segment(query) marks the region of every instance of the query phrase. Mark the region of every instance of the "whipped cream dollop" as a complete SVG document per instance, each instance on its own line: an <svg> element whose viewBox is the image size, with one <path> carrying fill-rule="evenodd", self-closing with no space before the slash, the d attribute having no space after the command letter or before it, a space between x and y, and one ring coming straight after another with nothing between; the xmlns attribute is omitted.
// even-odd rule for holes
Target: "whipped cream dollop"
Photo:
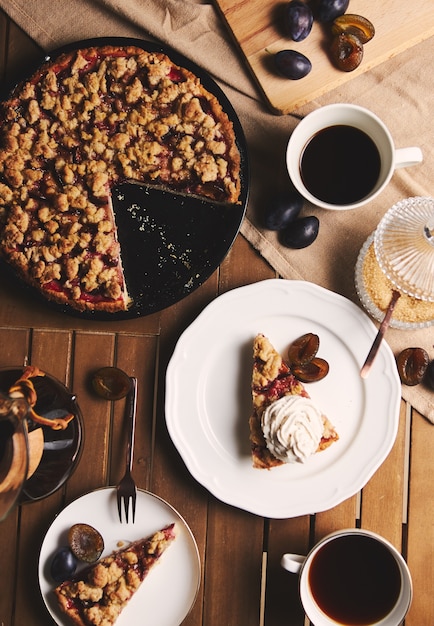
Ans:
<svg viewBox="0 0 434 626"><path fill-rule="evenodd" d="M261 419L261 424L267 447L276 458L287 463L304 462L317 451L324 429L324 425L321 412L311 399L296 395L287 395L275 401L264 410Z"/></svg>

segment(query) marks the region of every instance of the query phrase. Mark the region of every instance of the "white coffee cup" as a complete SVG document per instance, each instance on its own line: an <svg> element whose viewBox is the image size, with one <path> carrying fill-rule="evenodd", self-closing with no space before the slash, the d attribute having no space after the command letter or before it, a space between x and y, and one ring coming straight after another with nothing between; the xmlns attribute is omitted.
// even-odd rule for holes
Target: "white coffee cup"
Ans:
<svg viewBox="0 0 434 626"><path fill-rule="evenodd" d="M315 626L338 626L360 623L371 626L399 626L408 612L412 598L412 581L408 567L402 556L391 543L379 535L370 531L361 529L344 529L327 536L317 543L307 556L287 553L282 556L281 564L284 569L299 575L299 593L305 613Z"/></svg>
<svg viewBox="0 0 434 626"><path fill-rule="evenodd" d="M380 194L388 183L397 168L407 167L420 163L423 159L421 150L417 147L396 149L391 134L385 124L373 113L367 109L354 104L338 103L322 107L312 112L302 119L292 133L288 142L286 154L287 168L291 181L303 197L315 205L326 209L339 210L355 209L366 204ZM311 151L314 145L312 141L325 132L337 127L348 127L357 129L369 137L375 145L378 152L375 158L379 157L378 170L372 184L366 181L366 190L363 185L366 167L355 168L354 175L358 175L357 182L361 184L361 196L342 201L328 198L328 193L320 197L312 185L306 185L302 170L302 159L306 158L306 151L309 144ZM327 153L326 156L314 160L311 166L311 177L321 176L322 167L331 167L331 161ZM353 149L353 138L345 144L345 163L352 163L360 152ZM372 164L372 159L368 159L368 164ZM329 190L334 191L330 184Z"/></svg>

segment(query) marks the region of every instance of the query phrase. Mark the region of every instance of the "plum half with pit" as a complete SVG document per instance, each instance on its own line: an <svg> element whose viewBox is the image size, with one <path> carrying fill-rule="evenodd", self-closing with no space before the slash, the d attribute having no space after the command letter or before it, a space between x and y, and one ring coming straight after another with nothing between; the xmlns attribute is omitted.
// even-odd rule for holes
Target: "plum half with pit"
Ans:
<svg viewBox="0 0 434 626"><path fill-rule="evenodd" d="M308 332L299 337L291 343L288 349L288 362L291 370L295 377L302 382L307 383L315 382L323 379L329 373L329 363L324 359L317 356L320 343L319 337L316 333Z"/></svg>
<svg viewBox="0 0 434 626"><path fill-rule="evenodd" d="M96 562L100 557L104 548L104 541L102 535L93 527L88 524L82 523L77 523L70 528L68 534L68 540L69 546L73 554L78 560L90 563Z"/></svg>
<svg viewBox="0 0 434 626"><path fill-rule="evenodd" d="M349 32L343 32L334 36L331 45L330 51L332 59L336 67L341 70L347 72L353 71L362 63L364 52L364 48L357 36Z"/></svg>
<svg viewBox="0 0 434 626"><path fill-rule="evenodd" d="M295 365L304 365L310 362L316 355L318 351L320 343L319 337L316 333L308 332L299 337L291 343L288 349L288 360L291 367Z"/></svg>
<svg viewBox="0 0 434 626"><path fill-rule="evenodd" d="M410 347L401 351L396 359L399 375L402 383L408 386L415 386L422 382L429 364L429 356L425 349L418 347Z"/></svg>
<svg viewBox="0 0 434 626"><path fill-rule="evenodd" d="M342 33L349 33L357 37L361 44L365 44L373 38L375 34L375 28L371 21L364 17L356 14L346 14L336 18L333 22L331 29L333 35L338 35Z"/></svg>
<svg viewBox="0 0 434 626"><path fill-rule="evenodd" d="M323 379L329 373L329 365L327 361L319 357L312 358L312 360L305 364L295 365L291 368L294 375L297 379L304 383L316 382Z"/></svg>

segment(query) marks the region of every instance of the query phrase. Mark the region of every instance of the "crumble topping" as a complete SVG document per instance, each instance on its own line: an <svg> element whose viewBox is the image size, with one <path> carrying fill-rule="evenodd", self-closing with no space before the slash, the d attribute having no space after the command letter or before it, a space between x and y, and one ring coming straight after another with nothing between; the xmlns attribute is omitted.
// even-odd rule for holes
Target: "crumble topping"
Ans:
<svg viewBox="0 0 434 626"><path fill-rule="evenodd" d="M251 385L253 410L249 419L250 437L253 466L257 468L268 469L278 466L292 458L292 454L283 453L275 454L274 443L275 433L267 439L270 422L274 428L277 424L276 432L279 443L290 441L292 437L288 437L287 428L291 424L292 412L287 411L283 401L287 396L291 405L295 402L305 410L304 400L311 400L303 384L295 378L290 369L281 356L275 349L267 337L259 333L255 338L253 344L253 367ZM321 435L315 451L324 450L340 438L328 418L315 408L321 423ZM302 425L302 438L305 434L305 426ZM281 413L282 405L286 410ZM298 398L304 402L298 403ZM273 445L269 445L272 438ZM264 419L265 411L268 412ZM278 420L274 420L277 414ZM296 439L300 440L299 434Z"/></svg>
<svg viewBox="0 0 434 626"><path fill-rule="evenodd" d="M108 46L101 48L89 48L62 55L44 66L27 81L18 86L8 101L0 105L3 120L0 124L0 250L7 260L27 279L55 299L71 301L78 309L96 308L103 302L115 300L114 308L126 309L129 301L123 274L115 223L110 203L110 190L114 184L126 180L162 185L175 192L198 195L219 202L238 203L240 191L240 159L231 122L214 96L204 89L199 79L186 69L177 66L165 55L132 47L120 48ZM108 263L110 270L103 273Z"/></svg>
<svg viewBox="0 0 434 626"><path fill-rule="evenodd" d="M112 626L126 605L140 586L146 576L175 538L174 523L145 539L139 540L120 550L115 551L110 555L102 559L96 564L86 569L81 578L62 583L55 590L59 604L62 609L76 626Z"/></svg>
<svg viewBox="0 0 434 626"><path fill-rule="evenodd" d="M254 368L253 377L254 375L253 384L256 386L266 386L270 380L274 380L278 375L282 367L282 359L265 336L259 335L254 344L254 351L253 355L255 360L259 359L263 362L261 368Z"/></svg>

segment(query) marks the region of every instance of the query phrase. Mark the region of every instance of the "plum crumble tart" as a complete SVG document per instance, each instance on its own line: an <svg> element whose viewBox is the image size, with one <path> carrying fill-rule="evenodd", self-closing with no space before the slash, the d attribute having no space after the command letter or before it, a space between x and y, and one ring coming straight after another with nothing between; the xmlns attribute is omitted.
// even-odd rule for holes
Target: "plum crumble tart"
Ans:
<svg viewBox="0 0 434 626"><path fill-rule="evenodd" d="M176 537L173 523L148 538L135 541L123 549L115 551L108 556L101 559L94 565L87 568L76 577L60 584L54 591L57 597L60 608L68 616L70 623L76 626L112 626L151 570L157 563L164 552Z"/></svg>
<svg viewBox="0 0 434 626"><path fill-rule="evenodd" d="M249 420L252 461L255 468L268 469L287 463L304 462L311 455L328 447L339 438L335 429L328 419L311 400L304 386L292 373L289 367L267 338L260 334L255 337L253 347L253 360L252 389L253 411Z"/></svg>
<svg viewBox="0 0 434 626"><path fill-rule="evenodd" d="M163 53L146 51L139 47L106 45L75 50L48 61L26 81L17 86L7 101L0 104L0 253L24 280L43 292L45 297L82 311L124 311L131 303L125 279L110 192L116 184L128 181L160 187L174 193L189 194L218 203L239 204L240 188L240 158L232 123L218 101L192 72L175 64Z"/></svg>

